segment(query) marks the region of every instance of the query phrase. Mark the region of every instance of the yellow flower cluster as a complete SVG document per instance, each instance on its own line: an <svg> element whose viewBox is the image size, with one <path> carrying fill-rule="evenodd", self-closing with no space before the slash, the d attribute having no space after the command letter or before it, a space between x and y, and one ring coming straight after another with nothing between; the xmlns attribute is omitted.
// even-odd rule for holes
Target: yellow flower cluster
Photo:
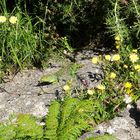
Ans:
<svg viewBox="0 0 140 140"><path fill-rule="evenodd" d="M16 16L12 16L9 18L9 22L12 24L16 24L17 22L17 17ZM7 21L5 20L7 20L5 16L0 16L0 23L3 23Z"/></svg>
<svg viewBox="0 0 140 140"><path fill-rule="evenodd" d="M121 58L119 54L115 54L111 57L110 55L105 55L105 60L112 61L119 61Z"/></svg>
<svg viewBox="0 0 140 140"><path fill-rule="evenodd" d="M121 45L121 39L120 35L116 35L115 38L115 45L117 49L119 49Z"/></svg>

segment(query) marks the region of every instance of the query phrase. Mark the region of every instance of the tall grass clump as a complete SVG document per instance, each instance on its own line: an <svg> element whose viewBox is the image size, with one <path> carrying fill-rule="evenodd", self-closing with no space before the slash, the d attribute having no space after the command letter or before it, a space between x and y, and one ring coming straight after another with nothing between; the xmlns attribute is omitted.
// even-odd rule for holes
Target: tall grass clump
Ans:
<svg viewBox="0 0 140 140"><path fill-rule="evenodd" d="M0 2L0 14L1 12L0 19L0 47L1 69L6 69L10 67L20 68L21 69L25 66L31 65L38 62L38 66L40 61L44 58L46 54L45 53L46 49L44 45L45 43L43 40L43 30L37 30L36 26L41 21L39 20L34 24L32 23L33 17L29 16L25 9L23 12L20 7L17 4L16 7L11 11L13 12L8 12L10 11L6 6L6 1L4 0Z"/></svg>

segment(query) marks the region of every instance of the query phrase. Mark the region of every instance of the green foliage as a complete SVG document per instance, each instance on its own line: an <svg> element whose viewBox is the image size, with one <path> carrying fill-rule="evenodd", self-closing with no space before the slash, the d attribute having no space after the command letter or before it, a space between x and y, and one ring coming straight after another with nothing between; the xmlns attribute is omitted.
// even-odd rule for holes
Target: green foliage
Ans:
<svg viewBox="0 0 140 140"><path fill-rule="evenodd" d="M16 134L15 130L15 126L12 124L8 125L6 124L2 124L1 122L0 127L0 139L3 140L13 140L11 139L15 138Z"/></svg>
<svg viewBox="0 0 140 140"><path fill-rule="evenodd" d="M92 138L88 138L85 140L116 140L118 139L114 137L116 136L110 135L109 135L105 134L107 135L97 136L96 136Z"/></svg>
<svg viewBox="0 0 140 140"><path fill-rule="evenodd" d="M43 129L41 125L37 124L37 119L30 115L26 114L21 114L22 115L18 115L16 118L12 118L14 119L7 121L9 122L1 123L0 126L0 139L3 140L22 140L26 139L31 140L38 140L42 138L43 134Z"/></svg>
<svg viewBox="0 0 140 140"><path fill-rule="evenodd" d="M51 140L55 140L57 137L57 131L59 124L59 120L58 120L60 112L60 103L57 101L53 101L50 107L48 117L47 115L46 122L45 137L46 138L50 139Z"/></svg>
<svg viewBox="0 0 140 140"><path fill-rule="evenodd" d="M19 139L23 138L21 139L28 137L26 138L38 139L42 138L43 134L43 130L41 125L40 127L37 123L37 119L33 117L30 115L18 115L17 120L17 126L16 131L17 135L16 133L16 138L21 138Z"/></svg>
<svg viewBox="0 0 140 140"><path fill-rule="evenodd" d="M125 3L120 2L122 1L116 0L114 0L110 2L112 4L112 8L108 11L108 15L106 18L106 23L108 26L109 31L113 36L115 35L119 35L121 39L120 45L122 46L120 49L120 51L125 51L125 48L129 49L133 48L137 48L139 47L140 33L139 35L140 29L140 22L139 18L140 14L140 5L139 1L135 0L131 0Z"/></svg>
<svg viewBox="0 0 140 140"><path fill-rule="evenodd" d="M33 24L33 20L31 16L28 15L25 11L23 12L18 5L14 8L14 9L10 14L5 4L4 0L0 3L1 9L0 9L2 16L6 17L6 21L1 21L0 26L0 52L1 66L2 64L1 69L8 69L11 65L15 68L19 68L18 67L21 69L25 66L30 66L39 62L41 66L41 61L44 57L45 59L46 54L42 54L42 52L46 51L46 49L43 44L44 43L46 43L43 40L43 31L39 30L37 33L37 25L41 22L40 20L36 18L37 20L35 24ZM15 20L13 24L10 20L13 17L17 19Z"/></svg>
<svg viewBox="0 0 140 140"><path fill-rule="evenodd" d="M60 102L56 101L52 103L49 114L48 114L46 122L45 138L61 140L61 139L66 140L68 139L73 140L77 139L80 135L82 131L82 130L86 130L89 126L88 124L88 120L90 120L91 113L93 110L93 102L89 100L78 100L80 99L66 97L64 101ZM61 110L60 108L61 105Z"/></svg>
<svg viewBox="0 0 140 140"><path fill-rule="evenodd" d="M90 127L89 123L92 119L90 118L93 111L94 111L93 102L94 101L88 100L80 100L76 98L67 97L62 101L57 101L59 100L52 101L49 111L49 112L46 118L46 122L44 127L41 125L39 120L38 120L34 117L28 114L20 114L10 119L6 122L0 124L0 139L3 140L26 140L24 139L31 140L40 140L44 139L53 140L68 140L68 139L72 140L76 140L83 130L87 131Z"/></svg>

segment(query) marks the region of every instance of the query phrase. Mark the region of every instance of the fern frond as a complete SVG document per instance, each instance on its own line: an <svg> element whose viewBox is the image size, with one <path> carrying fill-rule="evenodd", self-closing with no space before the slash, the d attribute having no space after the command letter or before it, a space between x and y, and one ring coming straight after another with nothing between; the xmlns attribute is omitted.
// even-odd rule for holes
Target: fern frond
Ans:
<svg viewBox="0 0 140 140"><path fill-rule="evenodd" d="M58 140L62 140L60 139L67 140L76 140L80 135L82 131L83 130L87 129L89 126L87 122L87 121L91 115L91 113L93 110L93 101L87 100L83 100L81 101L77 99L76 104L76 106L74 106L72 112L71 110L71 114L69 111L69 116L67 116L67 120L65 120L65 122L62 127L62 129L60 129L58 136Z"/></svg>
<svg viewBox="0 0 140 140"><path fill-rule="evenodd" d="M48 138L50 140L56 140L57 138L57 131L59 123L58 120L59 120L60 110L60 103L57 101L53 101L50 107L49 112L46 119L46 125L45 134L44 138Z"/></svg>
<svg viewBox="0 0 140 140"><path fill-rule="evenodd" d="M69 120L69 116L73 110L77 105L79 101L79 100L75 98L71 98L67 97L67 99L66 97L62 106L61 115L61 120L59 128L59 130L60 132L67 120L68 118Z"/></svg>

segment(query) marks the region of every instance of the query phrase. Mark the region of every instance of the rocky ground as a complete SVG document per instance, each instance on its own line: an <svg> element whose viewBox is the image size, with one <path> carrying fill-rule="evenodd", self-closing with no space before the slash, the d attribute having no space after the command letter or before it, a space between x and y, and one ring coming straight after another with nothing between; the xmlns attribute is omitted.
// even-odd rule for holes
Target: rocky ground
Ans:
<svg viewBox="0 0 140 140"><path fill-rule="evenodd" d="M39 79L44 75L50 74L55 72L59 70L65 64L56 62L51 62L51 66L42 71L37 69L31 70L24 70L21 72L17 73L15 77L13 77L9 76L7 82L0 84L0 120L2 121L8 118L11 113L29 113L34 115L38 117L42 117L46 115L51 101L55 99L60 97L60 96L65 93L63 91L63 87L70 78L70 77L67 73L63 75L60 81L62 81L60 83L45 85L40 85L39 83ZM117 117L107 123L101 124L97 127L93 133L87 133L83 135L80 139L83 140L87 137L94 135L106 133L109 129L111 129L113 134L119 139L122 140L140 140L140 131L139 127L140 121L139 123L140 116L139 112L134 108L132 107L131 109L127 109L123 112ZM76 62L82 65L83 66L79 69L77 73L75 82L73 83L73 87L80 86L85 87L84 81L88 81L88 86L91 87L96 86L101 80L103 75L100 69L100 66L96 66L91 63L91 59L95 54L91 51L82 51L77 54L75 58Z"/></svg>

